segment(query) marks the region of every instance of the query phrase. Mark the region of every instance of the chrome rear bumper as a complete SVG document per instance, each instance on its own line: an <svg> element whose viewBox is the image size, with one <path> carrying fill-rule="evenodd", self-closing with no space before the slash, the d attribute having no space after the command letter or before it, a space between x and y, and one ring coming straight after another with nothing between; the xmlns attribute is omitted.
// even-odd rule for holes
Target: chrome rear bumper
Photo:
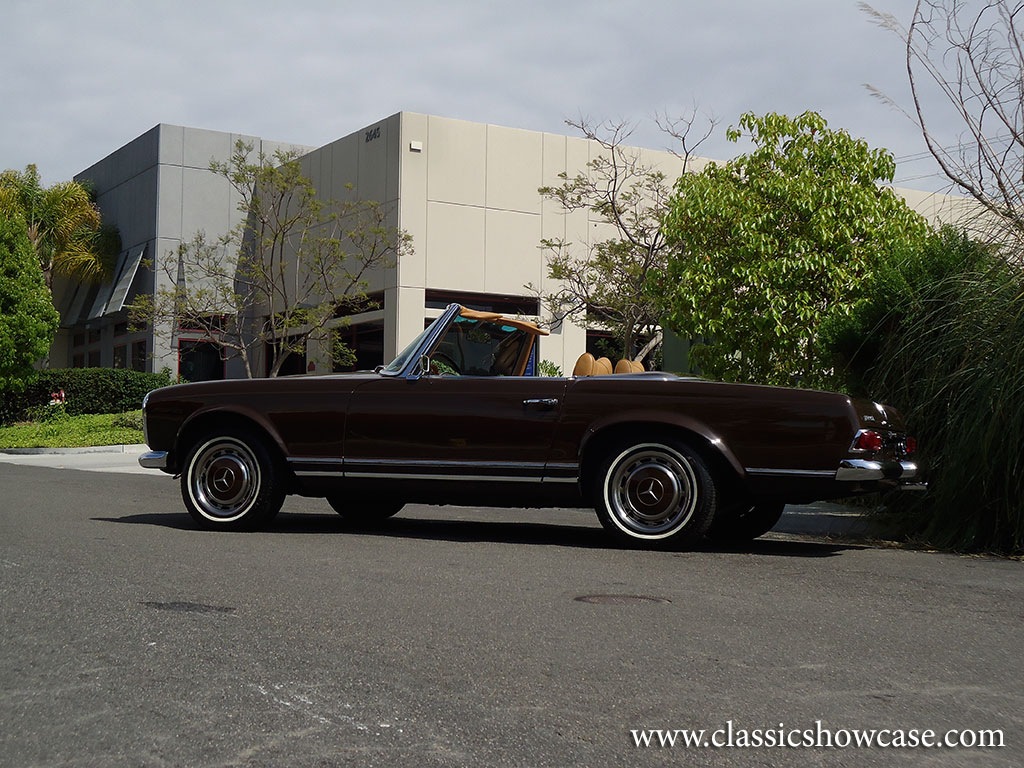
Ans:
<svg viewBox="0 0 1024 768"><path fill-rule="evenodd" d="M835 479L842 482L867 482L883 480L889 480L896 481L900 490L917 491L927 491L927 483L920 480L918 467L915 462L905 461L883 461L859 459L845 459L840 462Z"/></svg>

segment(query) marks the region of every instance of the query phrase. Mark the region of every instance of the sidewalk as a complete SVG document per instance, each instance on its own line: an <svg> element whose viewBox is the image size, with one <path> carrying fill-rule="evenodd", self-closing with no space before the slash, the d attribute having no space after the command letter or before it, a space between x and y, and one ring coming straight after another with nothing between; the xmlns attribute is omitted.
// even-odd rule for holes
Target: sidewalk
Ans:
<svg viewBox="0 0 1024 768"><path fill-rule="evenodd" d="M138 456L147 450L147 446L143 444L102 446L78 448L46 448L0 449L0 464L4 463L51 468L130 474L146 474L154 476L167 476L155 470L141 468L138 463Z"/></svg>

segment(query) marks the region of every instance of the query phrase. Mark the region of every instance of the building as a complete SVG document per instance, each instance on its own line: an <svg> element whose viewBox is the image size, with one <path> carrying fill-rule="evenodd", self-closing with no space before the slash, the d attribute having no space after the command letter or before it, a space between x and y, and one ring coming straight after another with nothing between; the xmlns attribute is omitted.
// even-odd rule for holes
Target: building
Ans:
<svg viewBox="0 0 1024 768"><path fill-rule="evenodd" d="M536 294L527 285L550 291L541 238L563 238L581 248L614 235L611 228L586 211L569 213L539 195L538 187L557 184L561 173L572 175L584 169L599 145L583 139L401 111L320 148L301 147L303 169L324 199L358 198L389 204L394 225L412 235L413 252L391 268L372 275L369 291L379 308L352 317L341 331L364 369L390 360L453 300L477 308L538 318L542 311ZM151 292L171 279L167 259L175 259L178 246L201 230L215 237L241 222L237 198L226 181L209 170L211 159L226 161L239 137L267 154L297 146L250 136L160 124L76 176L94 183L104 220L119 226L124 247L113 280L101 286L59 284L55 291L63 323L50 359L53 366L133 367L148 370L167 368L191 380L241 376L241 365L221 361L216 348L185 327L169 333L131 332L124 306L140 293ZM542 340L540 356L567 371L601 332L565 321ZM303 359L288 360L287 372L330 372L333 368L324 349L308 348ZM670 153L636 148L643 162L675 177L681 162ZM927 215L942 215L946 197L910 192L912 204Z"/></svg>

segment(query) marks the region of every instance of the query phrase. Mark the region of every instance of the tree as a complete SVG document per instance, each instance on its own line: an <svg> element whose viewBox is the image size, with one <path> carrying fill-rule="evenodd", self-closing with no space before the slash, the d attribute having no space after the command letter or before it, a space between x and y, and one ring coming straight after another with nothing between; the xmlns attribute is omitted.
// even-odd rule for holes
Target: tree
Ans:
<svg viewBox="0 0 1024 768"><path fill-rule="evenodd" d="M331 321L367 308L367 274L386 266L410 248L410 236L388 225L389 210L374 201L321 201L309 179L303 175L298 152L277 151L272 157L260 152L253 159L253 144L238 141L228 162L212 162L209 170L225 178L238 194L244 219L235 229L210 241L202 231L179 247L176 259L164 259L162 267L171 284L137 300L130 310L135 322L152 322L156 333L173 334L182 326L203 331L210 342L220 347L223 359L240 358L250 379L254 376L254 351L268 347L272 352L268 375L276 376L290 353L304 351L309 340L326 334ZM337 342L330 347L335 359L351 358L351 351Z"/></svg>
<svg viewBox="0 0 1024 768"><path fill-rule="evenodd" d="M1024 243L1024 86L1024 32L1019 25L1024 15L1024 4L995 0L973 6L958 0L918 0L908 26L862 2L860 6L880 24L900 37L906 49L906 65L912 96L912 117L920 128L929 152L952 183L981 204L998 228L992 235L1016 242L1018 251ZM958 136L939 135L953 125L959 126ZM871 89L884 101L896 105L876 89Z"/></svg>
<svg viewBox="0 0 1024 768"><path fill-rule="evenodd" d="M23 390L25 380L31 376L34 363L46 355L55 335L59 320L32 249L27 226L23 219L0 212L0 391L17 392Z"/></svg>
<svg viewBox="0 0 1024 768"><path fill-rule="evenodd" d="M560 174L561 185L540 187L539 194L560 204L566 212L585 210L596 214L602 222L614 227L617 237L593 243L587 248L556 237L540 241L547 254L548 277L561 282L557 289L543 297L545 305L556 322L569 318L596 321L611 329L621 349L621 356L641 361L656 349L661 340L658 304L644 289L650 270L663 267L666 243L661 227L673 183L662 171L644 162L639 150L624 145L633 129L625 122L596 125L582 120L565 122L601 148L595 157L577 175ZM688 171L695 150L710 134L715 122L709 118L707 131L696 141L687 140L696 121L695 112L679 119L658 118L657 123L679 148L673 152L680 161L679 174ZM638 340L645 337L650 341L640 346Z"/></svg>
<svg viewBox="0 0 1024 768"><path fill-rule="evenodd" d="M703 339L690 353L706 374L725 379L785 385L822 386L833 382L831 361L818 342L819 326L828 316L848 314L863 294L864 282L879 261L927 234L927 223L890 189L878 185L891 180L896 166L891 155L841 131L829 130L825 119L812 111L793 118L773 113L760 117L748 112L726 134L734 142L746 133L756 148L723 165L711 163L700 172L679 178L663 225L673 247L667 266L647 288L661 300L666 325L685 337Z"/></svg>
<svg viewBox="0 0 1024 768"><path fill-rule="evenodd" d="M52 288L53 278L58 274L80 281L97 282L110 277L120 249L120 237L115 227L103 224L91 190L88 186L72 181L58 183L48 187L43 186L36 166L31 164L21 173L9 169L0 174L0 213L22 217L26 223L31 247L39 263L47 288Z"/></svg>

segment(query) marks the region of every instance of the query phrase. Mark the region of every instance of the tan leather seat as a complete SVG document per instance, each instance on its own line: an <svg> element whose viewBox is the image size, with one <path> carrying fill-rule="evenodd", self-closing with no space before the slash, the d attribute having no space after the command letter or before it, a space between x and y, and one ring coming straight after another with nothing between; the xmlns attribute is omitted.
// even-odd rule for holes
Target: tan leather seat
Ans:
<svg viewBox="0 0 1024 768"><path fill-rule="evenodd" d="M606 356L595 360L593 375L611 375L613 371L611 362Z"/></svg>
<svg viewBox="0 0 1024 768"><path fill-rule="evenodd" d="M614 374L625 374L634 372L631 361L624 359L620 359L616 364L614 368Z"/></svg>
<svg viewBox="0 0 1024 768"><path fill-rule="evenodd" d="M642 362L635 361L631 361L632 372L637 373L645 372L645 368Z"/></svg>
<svg viewBox="0 0 1024 768"><path fill-rule="evenodd" d="M584 353L579 357L573 370L573 376L578 377L594 375L595 359L591 353Z"/></svg>

